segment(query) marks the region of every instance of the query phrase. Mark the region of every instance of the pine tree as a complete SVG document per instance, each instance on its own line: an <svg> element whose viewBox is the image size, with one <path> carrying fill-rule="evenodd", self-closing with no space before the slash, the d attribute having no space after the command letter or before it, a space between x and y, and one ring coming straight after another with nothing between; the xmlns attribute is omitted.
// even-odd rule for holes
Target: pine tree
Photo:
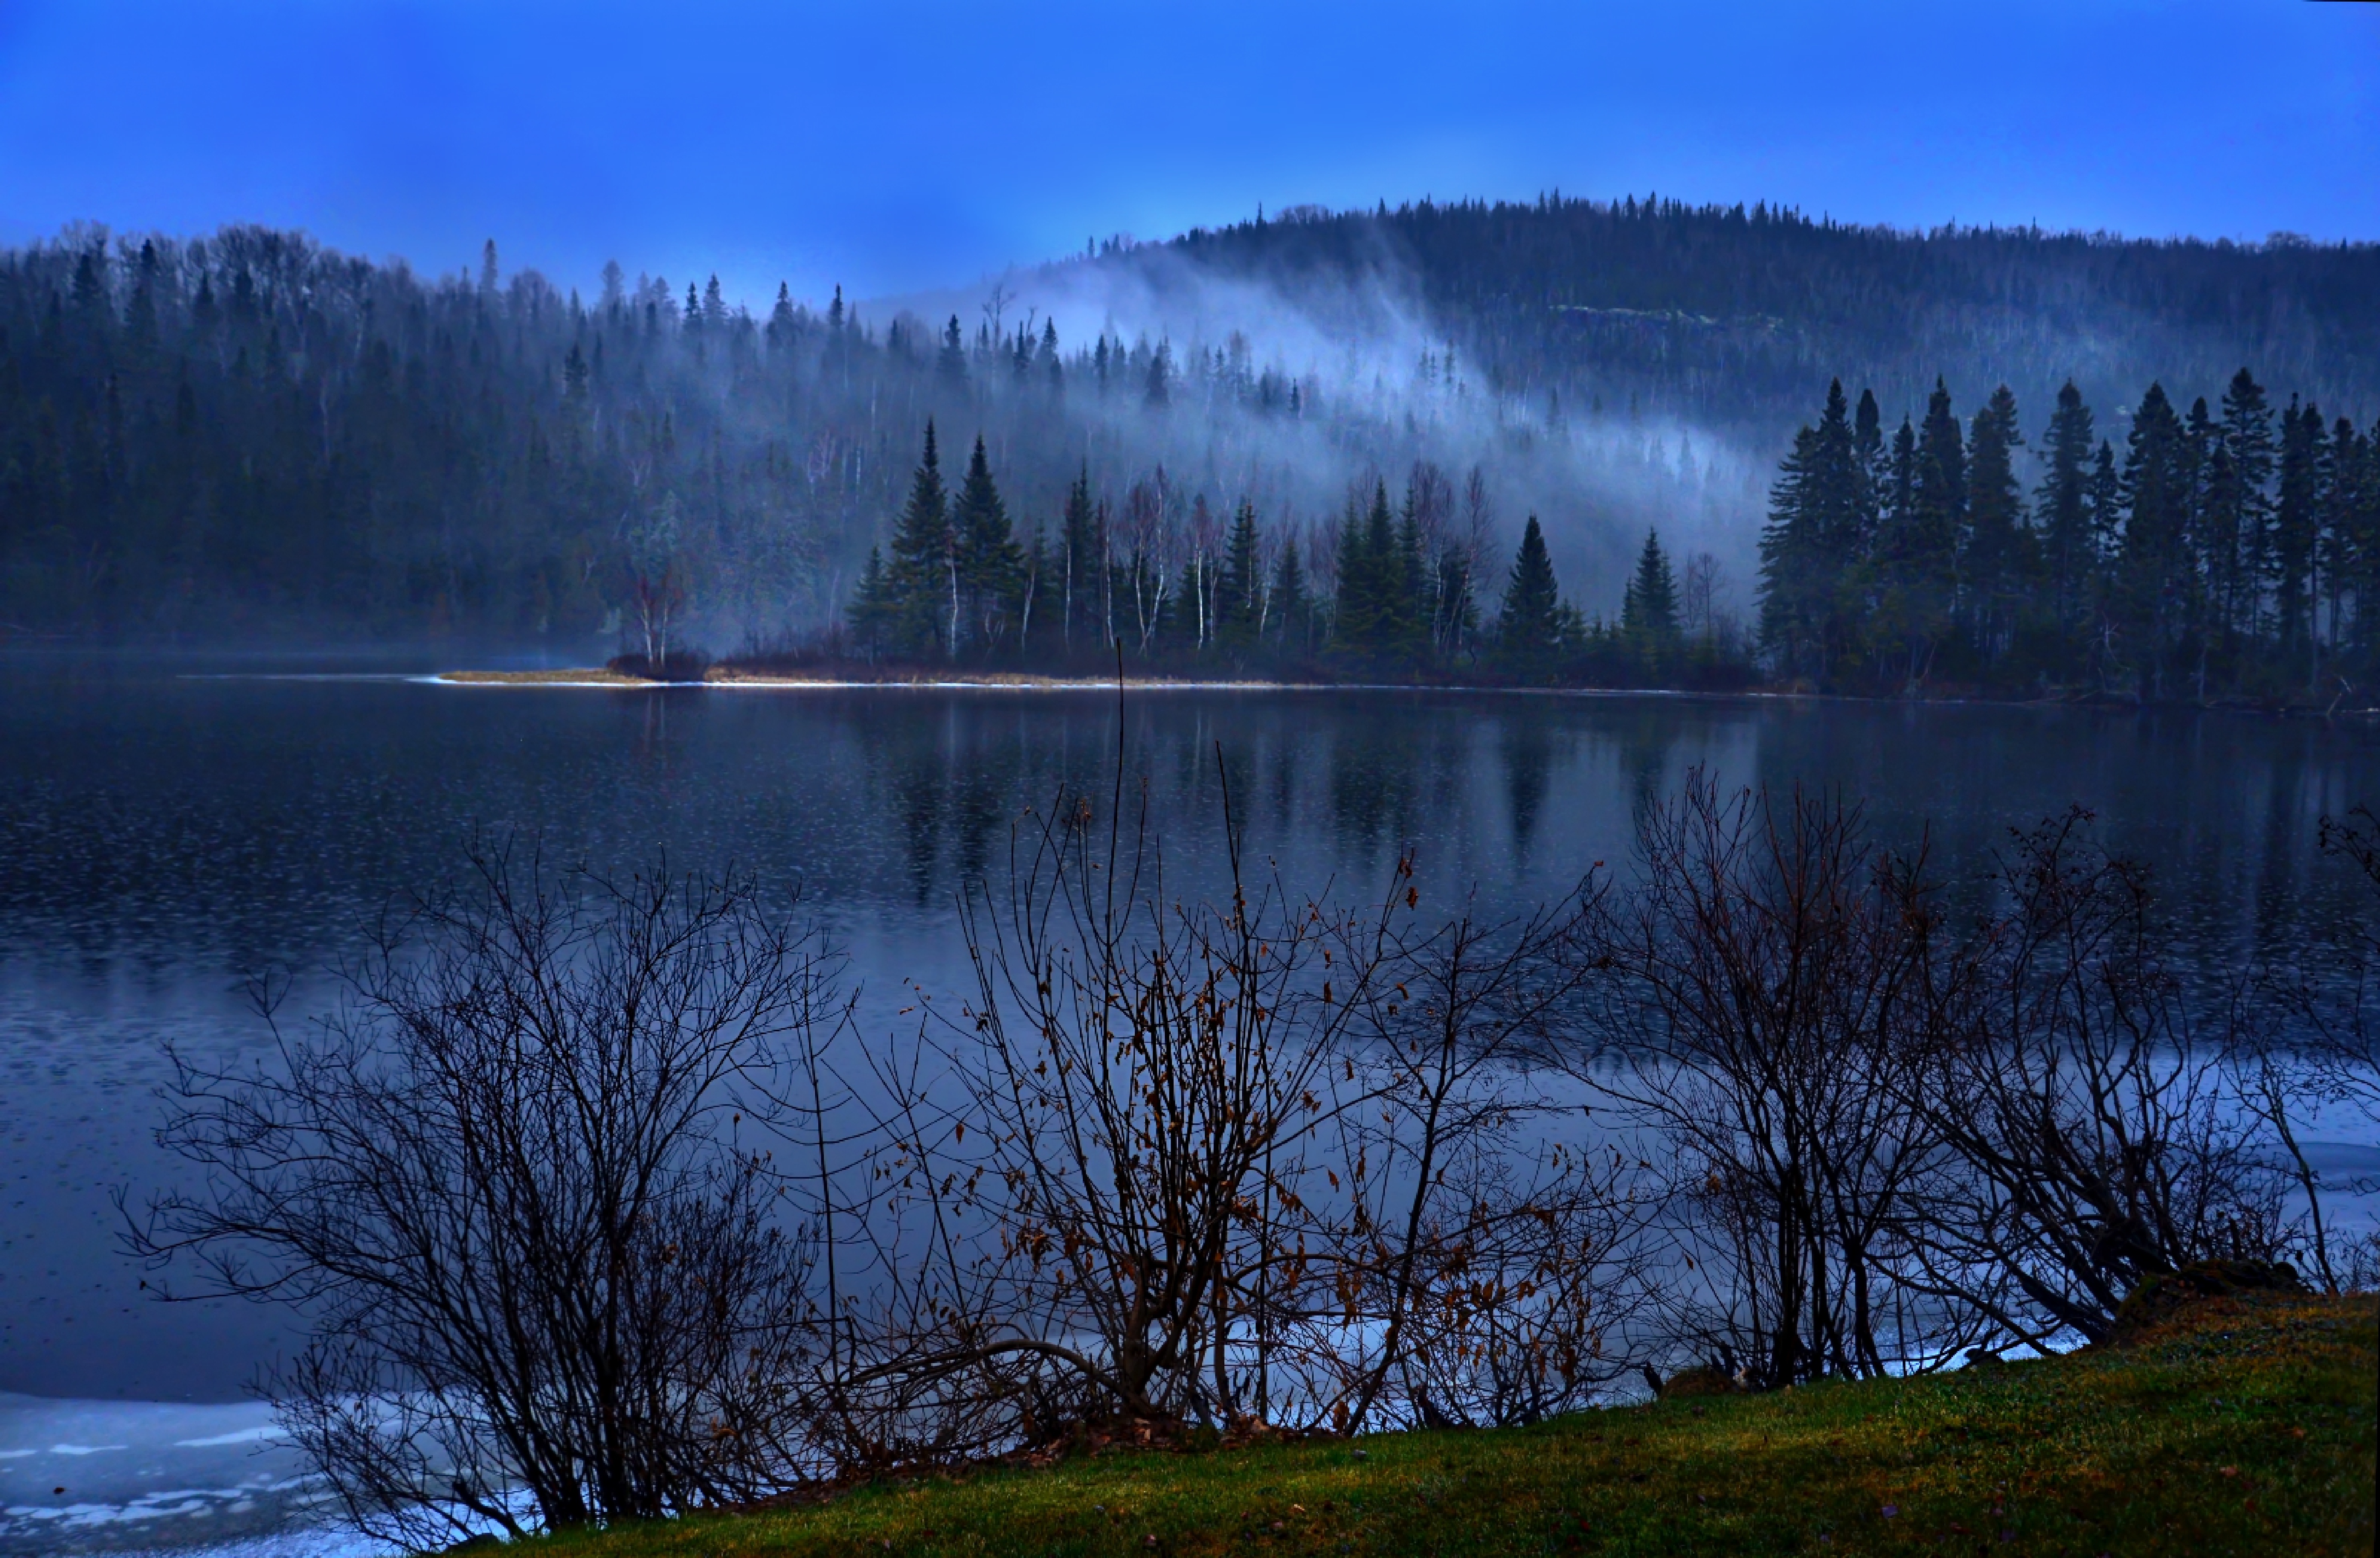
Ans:
<svg viewBox="0 0 2380 1558"><path fill-rule="evenodd" d="M775 355L789 349L793 344L796 328L795 313L787 285L781 280L779 290L765 333L765 343L771 354Z"/></svg>
<svg viewBox="0 0 2380 1558"><path fill-rule="evenodd" d="M1854 429L1840 379L1831 382L1818 423L1801 430L1772 489L1770 516L1762 537L1762 639L1788 673L1824 676L1857 638L1857 603L1849 588L1873 527L1871 481L1864 466L1863 440L1878 441L1873 396L1863 394L1860 428Z"/></svg>
<svg viewBox="0 0 2380 1558"><path fill-rule="evenodd" d="M1987 663L1998 659L2012 641L2018 611L2033 569L2032 533L2025 522L2013 461L2014 450L2022 444L2014 394L2004 384L1998 387L1972 421L1967 470L1968 527L1962 569L1970 639Z"/></svg>
<svg viewBox="0 0 2380 1558"><path fill-rule="evenodd" d="M1397 525L1394 566L1385 581L1388 608L1383 648L1402 660L1417 661L1425 658L1428 645L1429 578L1415 506L1409 500Z"/></svg>
<svg viewBox="0 0 2380 1558"><path fill-rule="evenodd" d="M1144 399L1147 406L1154 409L1163 409L1171 404L1172 364L1170 343L1161 340L1150 359L1147 377Z"/></svg>
<svg viewBox="0 0 2380 1558"><path fill-rule="evenodd" d="M914 475L911 493L892 536L887 571L892 614L888 637L895 648L916 653L937 648L955 654L953 628L958 615L954 548L945 488L940 473L934 424L928 420L921 461Z"/></svg>
<svg viewBox="0 0 2380 1558"><path fill-rule="evenodd" d="M1217 626L1219 639L1228 648L1242 651L1255 642L1261 613L1264 581L1261 569L1256 514L1253 503L1244 498L1235 510L1222 570L1222 600Z"/></svg>
<svg viewBox="0 0 2380 1558"><path fill-rule="evenodd" d="M1528 516L1504 594L1498 627L1498 650L1504 658L1524 667L1542 663L1557 648L1561 632L1562 615L1559 587L1538 520L1534 514Z"/></svg>
<svg viewBox="0 0 2380 1558"><path fill-rule="evenodd" d="M872 544L855 590L848 615L849 625L859 651L871 662L889 646L888 642L899 617L899 606L879 547Z"/></svg>
<svg viewBox="0 0 2380 1558"><path fill-rule="evenodd" d="M1416 613L1407 584L1406 562L1382 481L1376 481L1372 503L1360 517L1351 505L1342 534L1334 639L1343 651L1368 661L1409 653Z"/></svg>
<svg viewBox="0 0 2380 1558"><path fill-rule="evenodd" d="M953 313L950 317L943 335L937 360L937 372L942 383L953 389L964 388L968 379L967 356L957 314Z"/></svg>
<svg viewBox="0 0 2380 1558"><path fill-rule="evenodd" d="M1011 622L1023 576L1023 558L1013 536L1011 523L989 468L985 441L977 436L962 486L950 513L957 588L964 605L957 634L988 647L998 642Z"/></svg>
<svg viewBox="0 0 2380 1558"><path fill-rule="evenodd" d="M2134 414L2122 476L2123 529L2116 588L2118 621L2127 634L2143 694L2162 698L2168 674L2185 645L2188 573L2192 563L2186 545L2190 498L2183 425L2160 384L2153 383Z"/></svg>
<svg viewBox="0 0 2380 1558"><path fill-rule="evenodd" d="M1846 566L1853 572L1873 548L1878 515L1888 474L1888 457L1886 440L1881 429L1880 409L1872 390L1864 388L1856 408L1852 444L1852 459L1857 486L1857 531L1847 553Z"/></svg>
<svg viewBox="0 0 2380 1558"><path fill-rule="evenodd" d="M1646 541L1624 594L1621 624L1621 638L1645 667L1657 674L1674 660L1679 639L1677 589L1673 571L1658 542L1657 530L1648 529Z"/></svg>
<svg viewBox="0 0 2380 1558"><path fill-rule="evenodd" d="M2061 388L2044 439L2045 475L2035 493L2035 527L2041 542L2046 608L2059 637L2070 640L2084 626L2090 596L2089 582L2095 566L2095 548L2091 529L2088 498L2089 469L2095 437L2093 416L2070 379Z"/></svg>
<svg viewBox="0 0 2380 1558"><path fill-rule="evenodd" d="M1062 399L1064 371L1059 347L1059 338L1053 320L1046 320L1038 347L1038 360L1047 390L1053 400Z"/></svg>
<svg viewBox="0 0 2380 1558"><path fill-rule="evenodd" d="M1876 547L1866 570L1870 642L1878 662L1907 688L1915 688L1930 672L1934 653L1951 626L1955 594L1955 523L1948 510L1942 425L1949 441L1956 442L1959 431L1937 385L1944 415L1929 419L1936 446L1930 450L1906 417L1894 437Z"/></svg>
<svg viewBox="0 0 2380 1558"><path fill-rule="evenodd" d="M1267 605L1268 624L1287 654L1298 658L1312 651L1312 607L1307 591L1298 537L1293 534L1284 538Z"/></svg>
<svg viewBox="0 0 2380 1558"><path fill-rule="evenodd" d="M1824 671L1823 633L1825 608L1823 551L1817 536L1816 505L1812 501L1813 473L1817 465L1815 431L1806 425L1799 429L1771 488L1769 514L1760 539L1760 642L1787 676L1815 675Z"/></svg>
<svg viewBox="0 0 2380 1558"><path fill-rule="evenodd" d="M1101 561L1103 549L1099 542L1098 516L1091 500L1087 460L1069 489L1062 516L1060 561L1063 647L1071 652L1078 628L1093 642L1099 639Z"/></svg>
<svg viewBox="0 0 2380 1558"><path fill-rule="evenodd" d="M2269 488L2275 469L2275 451L2266 394L2243 366L2233 377L2223 397L2220 439L2223 462L2217 473L2221 484L2208 494L2212 588L2220 598L2226 631L2253 637L2259 630L2263 586L2269 563L2273 510Z"/></svg>
<svg viewBox="0 0 2380 1558"><path fill-rule="evenodd" d="M2313 574L2321 505L2320 472L2326 456L2326 437L2320 413L2311 405L2301 408L2294 395L2282 414L2278 490L2276 498L2266 575L2272 589L2277 646L2286 661L2302 662L2308 655L2313 634Z"/></svg>

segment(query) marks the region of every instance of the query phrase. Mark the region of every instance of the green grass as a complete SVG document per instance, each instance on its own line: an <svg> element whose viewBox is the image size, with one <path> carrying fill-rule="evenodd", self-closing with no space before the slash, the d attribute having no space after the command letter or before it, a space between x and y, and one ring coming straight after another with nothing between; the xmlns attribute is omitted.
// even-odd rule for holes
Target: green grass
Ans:
<svg viewBox="0 0 2380 1558"><path fill-rule="evenodd" d="M1916 1551L2006 1553L2371 1554L2374 1550L2375 1306L2371 1300L2214 1300L2128 1346L1917 1381L1819 1385L1766 1396L1705 1398L1587 1413L1524 1430L1381 1435L1360 1441L1281 1445L1205 1454L1105 1453L1052 1467L865 1488L816 1506L571 1535L531 1545L562 1554L785 1555L1818 1553Z"/></svg>

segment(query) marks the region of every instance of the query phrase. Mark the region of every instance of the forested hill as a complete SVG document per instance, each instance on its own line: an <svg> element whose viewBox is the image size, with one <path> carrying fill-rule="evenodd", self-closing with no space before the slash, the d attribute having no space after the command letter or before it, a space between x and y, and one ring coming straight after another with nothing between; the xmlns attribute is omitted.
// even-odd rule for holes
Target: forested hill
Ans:
<svg viewBox="0 0 2380 1558"><path fill-rule="evenodd" d="M1576 411L1629 402L1702 425L1730 424L1779 444L1828 378L1872 386L1892 414L1923 407L1938 372L1963 399L1978 403L2001 383L2043 408L2070 377L2094 404L2126 405L2157 379L2180 400L2216 391L2240 366L2361 420L2380 410L2380 244L2318 245L2283 234L2261 244L2143 239L2011 228L1948 227L1924 233L1845 225L1766 205L1701 206L1629 196L1611 202L1550 198L1531 203L1429 202L1336 215L1308 209L1183 237L1161 248L1206 272L1257 276L1301 296L1366 280L1410 288L1439 327L1470 347L1475 366L1507 392L1568 396Z"/></svg>
<svg viewBox="0 0 2380 1558"><path fill-rule="evenodd" d="M492 243L479 274L432 276L336 254L298 235L244 227L188 240L79 229L0 255L0 635L202 642L273 636L588 638L616 633L639 581L663 580L679 620L715 648L844 613L870 548L889 542L930 418L953 451L981 436L1023 552L1084 481L1118 566L1156 580L1202 579L1221 556L1226 517L1251 505L1269 547L1297 547L1327 575L1341 523L1386 481L1434 542L1503 558L1533 512L1565 587L1591 613L1611 613L1649 527L1680 556L1712 553L1716 593L1748 613L1767 483L1828 379L1874 385L1888 418L1919 406L1939 372L1965 407L2007 380L2031 423L2068 374L2110 416L2160 378L2176 402L2219 391L2237 369L2365 420L2380 396L2380 248L2142 243L2003 232L1900 236L1779 213L1629 201L1293 214L1155 244L1117 243L917 307L724 296L715 278L606 275L579 288L502 265Z"/></svg>

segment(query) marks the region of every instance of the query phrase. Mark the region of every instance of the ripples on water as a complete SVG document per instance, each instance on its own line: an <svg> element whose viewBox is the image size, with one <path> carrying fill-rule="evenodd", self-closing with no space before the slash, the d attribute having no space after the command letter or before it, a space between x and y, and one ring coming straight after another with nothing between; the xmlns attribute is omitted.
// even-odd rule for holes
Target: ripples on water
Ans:
<svg viewBox="0 0 2380 1558"><path fill-rule="evenodd" d="M272 1315L237 1307L147 1304L138 1270L115 1254L110 1187L164 1184L176 1171L150 1142L162 1038L233 1054L257 1043L241 978L267 966L295 972L292 1012L322 1004L334 966L395 893L450 875L473 832L517 833L554 861L634 866L664 846L678 867L744 866L806 895L880 996L907 979L952 989L963 976L949 904L960 880L999 868L1016 818L1069 784L1105 804L1121 721L1128 771L1165 846L1169 888L1187 896L1216 886L1224 780L1256 858L1273 861L1295 891L1379 892L1400 847L1418 849L1425 895L1443 904L1473 887L1491 913L1558 893L1596 859L1624 863L1634 814L1699 763L1730 784L1840 785L1866 798L1879 834L1906 844L1928 827L1937 867L1970 882L2010 828L2082 803L2099 812L2109 845L2150 861L2177 923L2176 952L2208 972L2284 949L2361 890L2313 851L2318 818L2380 797L2380 741L2368 728L2242 717L2013 708L1504 695L1177 692L1072 692L873 690L605 691L444 687L397 677L322 680L188 676L189 666L21 663L0 667L0 1388L41 1396L224 1402L284 1345ZM0 1460L0 1503L29 1488L23 1457ZM0 1436L26 1410L0 1402Z"/></svg>

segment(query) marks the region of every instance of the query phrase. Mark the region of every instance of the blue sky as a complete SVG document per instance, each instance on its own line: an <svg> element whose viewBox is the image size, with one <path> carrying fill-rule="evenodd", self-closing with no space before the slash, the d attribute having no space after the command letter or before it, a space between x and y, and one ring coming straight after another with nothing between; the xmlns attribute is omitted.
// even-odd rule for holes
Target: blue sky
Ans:
<svg viewBox="0 0 2380 1558"><path fill-rule="evenodd" d="M959 4L887 0L835 6L433 4L0 0L0 239L24 240L77 219L186 233L240 219L302 227L342 250L453 271L494 236L507 268L535 264L563 284L589 286L606 257L679 280L716 271L747 298L786 280L812 298L838 280L857 296L961 282L1120 231L1151 237L1290 204L1655 190L1694 201L1773 200L1859 221L2028 223L2161 235L2380 238L2380 6L2285 0L2004 0L1999 4Z"/></svg>

